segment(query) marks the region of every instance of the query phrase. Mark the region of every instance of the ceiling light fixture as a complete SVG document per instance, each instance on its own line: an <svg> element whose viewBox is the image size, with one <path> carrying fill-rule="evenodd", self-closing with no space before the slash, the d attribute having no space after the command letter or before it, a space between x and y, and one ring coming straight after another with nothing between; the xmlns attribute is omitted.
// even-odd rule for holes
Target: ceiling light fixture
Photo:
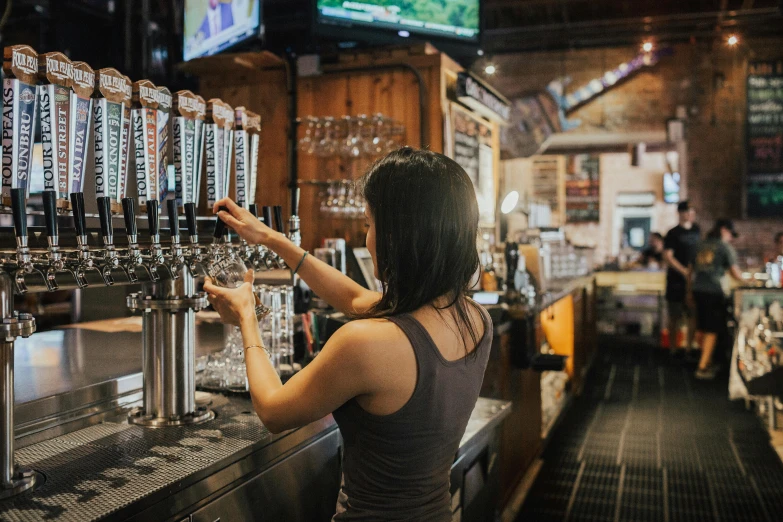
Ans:
<svg viewBox="0 0 783 522"><path fill-rule="evenodd" d="M651 41L647 41L643 43L642 48L644 52L648 53L652 51L654 47L653 43Z"/></svg>
<svg viewBox="0 0 783 522"><path fill-rule="evenodd" d="M497 71L497 69L495 65L490 64L485 67L485 73L488 75L492 75L496 73Z"/></svg>
<svg viewBox="0 0 783 522"><path fill-rule="evenodd" d="M730 35L727 40L728 45L731 46L736 46L739 42L739 38L735 35Z"/></svg>

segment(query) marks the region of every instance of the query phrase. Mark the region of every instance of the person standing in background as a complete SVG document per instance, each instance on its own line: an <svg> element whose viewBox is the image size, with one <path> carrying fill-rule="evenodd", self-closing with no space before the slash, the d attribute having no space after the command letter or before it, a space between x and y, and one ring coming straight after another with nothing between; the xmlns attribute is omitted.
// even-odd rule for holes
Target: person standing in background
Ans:
<svg viewBox="0 0 783 522"><path fill-rule="evenodd" d="M689 266L694 262L701 238L701 230L695 222L695 212L687 200L678 204L679 224L670 230L666 236L664 243L664 259L668 267L666 285L666 298L668 310L668 329L673 349L679 349L677 335L683 324L687 325L686 349L690 349L695 329L687 303L687 292L689 272Z"/></svg>
<svg viewBox="0 0 783 522"><path fill-rule="evenodd" d="M639 270L656 271L663 270L664 266L664 238L659 232L654 232L649 235L648 245L644 248L636 259L624 268L630 270Z"/></svg>
<svg viewBox="0 0 783 522"><path fill-rule="evenodd" d="M649 245L642 251L639 262L646 270L661 270L664 265L664 259L665 241L663 236L657 232L651 233L648 241Z"/></svg>
<svg viewBox="0 0 783 522"><path fill-rule="evenodd" d="M737 255L730 243L738 236L734 228L733 222L727 219L719 219L698 250L693 266L692 291L695 304L698 330L701 334L701 357L695 375L697 379L707 380L715 378L717 367L713 362L713 353L718 340L728 335L727 325L728 317L727 288L724 287L724 278L728 272L735 280L742 281L742 276L737 264Z"/></svg>

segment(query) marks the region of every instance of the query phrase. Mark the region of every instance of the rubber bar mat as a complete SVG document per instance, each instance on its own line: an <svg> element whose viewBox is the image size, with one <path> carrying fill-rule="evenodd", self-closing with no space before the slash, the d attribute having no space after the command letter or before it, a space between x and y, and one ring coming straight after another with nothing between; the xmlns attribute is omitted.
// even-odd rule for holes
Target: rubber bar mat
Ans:
<svg viewBox="0 0 783 522"><path fill-rule="evenodd" d="M760 420L742 404L728 401L726 378L704 383L692 378L693 366L647 346L607 346L602 348L586 381L583 394L577 399L553 434L543 456L544 463L516 521L599 522L771 522L783 519L783 464L769 442L769 436Z"/></svg>
<svg viewBox="0 0 783 522"><path fill-rule="evenodd" d="M227 459L239 451L271 442L272 436L254 414L249 400L216 396L213 406L218 415L215 419L200 425L180 427L176 429L149 429L121 423L106 423L93 426L20 449L16 453L17 462L42 473L46 480L39 488L0 503L0 522L34 522L46 520L69 522L87 522L101 519L151 494L173 487L177 482Z"/></svg>

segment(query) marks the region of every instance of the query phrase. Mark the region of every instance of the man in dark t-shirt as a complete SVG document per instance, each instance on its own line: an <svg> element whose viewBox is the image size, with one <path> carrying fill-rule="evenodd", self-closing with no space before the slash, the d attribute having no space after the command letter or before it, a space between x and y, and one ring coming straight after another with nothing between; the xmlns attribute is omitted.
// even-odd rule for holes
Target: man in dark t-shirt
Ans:
<svg viewBox="0 0 783 522"><path fill-rule="evenodd" d="M677 334L683 323L688 320L688 307L686 306L687 280L690 265L694 262L701 238L700 228L694 222L696 213L687 200L678 204L679 224L668 232L664 244L664 256L668 266L666 286L666 297L668 308L669 323L668 327L673 348L679 348L676 344ZM694 331L693 327L689 323L686 348L690 348Z"/></svg>

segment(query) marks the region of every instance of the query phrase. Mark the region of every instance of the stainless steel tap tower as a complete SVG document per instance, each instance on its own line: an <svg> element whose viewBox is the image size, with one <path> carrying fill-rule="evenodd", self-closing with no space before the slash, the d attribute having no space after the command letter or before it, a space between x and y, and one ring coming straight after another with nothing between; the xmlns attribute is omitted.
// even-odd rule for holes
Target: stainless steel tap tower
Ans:
<svg viewBox="0 0 783 522"><path fill-rule="evenodd" d="M40 477L31 470L18 469L14 461L14 344L17 337L27 337L34 333L36 328L35 318L26 314L16 315L13 310L13 284L9 275L5 272L0 271L0 315L2 319L0 326L0 374L0 479L0 499L15 495L34 486Z"/></svg>
<svg viewBox="0 0 783 522"><path fill-rule="evenodd" d="M137 178L146 179L139 186L139 200L146 204L150 239L150 259L156 266L153 281L142 285L142 291L128 296L127 303L130 310L143 312L143 406L129 413L129 422L150 427L176 426L204 422L214 418L214 413L206 408L196 408L195 399L195 313L209 305L205 293L196 293L194 270L198 270L199 263L186 264L180 243L178 205L176 200L167 200L171 244L168 256L164 256L160 241L158 205L166 196L158 185L162 168L166 169L165 146L159 145L168 139L169 112L174 101L176 123L173 127L175 144L174 158L180 184L190 185L178 195L186 194L186 208L189 235L196 238L195 199L191 201L187 194L195 195L198 191L200 158L193 152L200 148L201 135L195 130L196 122L204 118L205 105L188 91L177 93L175 101L166 88L157 88L147 80L134 83L134 107L132 111L136 150L148 152L136 155ZM158 132L157 136L143 132L151 120ZM188 140L184 147L191 152L182 156L182 140ZM133 212L126 212L126 219L134 221ZM190 124L192 133L182 132Z"/></svg>
<svg viewBox="0 0 783 522"><path fill-rule="evenodd" d="M143 312L143 407L130 412L129 421L135 424L153 427L173 426L203 422L214 418L214 412L195 405L195 312L208 306L206 294L195 292L195 280L188 268L183 267L177 278L144 284L142 292L130 295L127 300L129 309Z"/></svg>

